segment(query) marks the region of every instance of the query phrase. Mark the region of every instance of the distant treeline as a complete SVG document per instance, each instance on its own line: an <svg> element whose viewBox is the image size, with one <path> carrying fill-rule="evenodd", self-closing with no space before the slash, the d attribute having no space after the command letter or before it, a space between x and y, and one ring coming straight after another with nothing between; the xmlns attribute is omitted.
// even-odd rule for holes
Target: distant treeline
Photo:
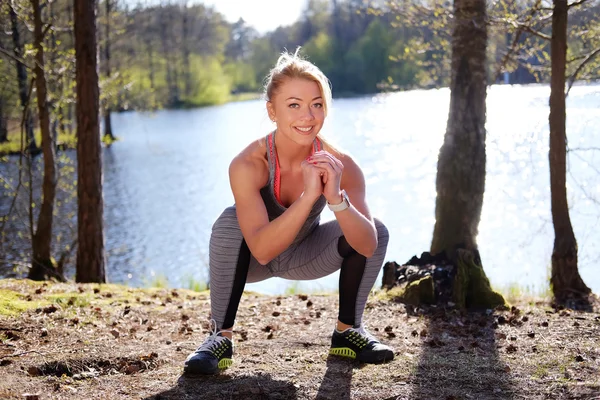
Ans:
<svg viewBox="0 0 600 400"><path fill-rule="evenodd" d="M136 6L117 0L101 0L98 5L97 23L103 108L117 110L191 107L226 102L236 93L260 91L265 76L281 52L302 46L302 53L321 68L330 79L336 96L371 93L390 90L447 86L450 80L450 46L453 3L439 0L373 1L369 4L362 0L309 0L299 21L262 35L242 20L230 24L213 8L184 1L140 2ZM549 46L551 11L540 1L501 1L489 3L488 82L530 83L549 81ZM31 22L32 14L30 0L13 0L0 4L0 119L15 119L21 116L20 94L30 86L26 73L18 73L17 62L33 67ZM47 30L45 39L46 65L50 104L58 124L72 118L74 67L72 0L42 2L42 16ZM600 1L586 1L570 12L569 67L571 73L600 44ZM598 79L598 63L588 62L579 72L578 79Z"/></svg>

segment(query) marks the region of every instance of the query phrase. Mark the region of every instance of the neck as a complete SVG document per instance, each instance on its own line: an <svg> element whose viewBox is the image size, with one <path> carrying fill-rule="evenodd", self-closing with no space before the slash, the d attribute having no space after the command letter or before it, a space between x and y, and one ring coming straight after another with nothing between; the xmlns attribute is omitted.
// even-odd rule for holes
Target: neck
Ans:
<svg viewBox="0 0 600 400"><path fill-rule="evenodd" d="M280 168L285 169L299 168L302 161L303 161L312 154L313 146L312 142L308 146L301 145L291 140L284 135L276 132L275 135L275 146L277 150L277 154Z"/></svg>

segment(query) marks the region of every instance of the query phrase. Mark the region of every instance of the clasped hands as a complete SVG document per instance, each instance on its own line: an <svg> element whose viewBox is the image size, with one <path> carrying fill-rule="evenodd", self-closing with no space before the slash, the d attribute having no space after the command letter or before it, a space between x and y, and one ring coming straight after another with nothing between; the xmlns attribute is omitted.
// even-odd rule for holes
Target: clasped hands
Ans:
<svg viewBox="0 0 600 400"><path fill-rule="evenodd" d="M322 193L330 204L339 204L342 200L340 186L342 174L344 167L341 161L327 151L317 151L303 161L301 165L303 173L304 185L304 195L307 195L316 200Z"/></svg>

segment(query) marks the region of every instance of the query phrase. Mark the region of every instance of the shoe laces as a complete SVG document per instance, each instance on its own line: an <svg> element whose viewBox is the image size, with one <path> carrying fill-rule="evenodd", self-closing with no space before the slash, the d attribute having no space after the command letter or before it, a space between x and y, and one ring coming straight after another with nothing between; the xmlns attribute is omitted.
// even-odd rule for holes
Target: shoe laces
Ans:
<svg viewBox="0 0 600 400"><path fill-rule="evenodd" d="M370 342L374 341L378 342L377 338L368 331L367 331L363 324L356 328L350 328L352 329L364 337Z"/></svg>
<svg viewBox="0 0 600 400"><path fill-rule="evenodd" d="M224 341L228 340L228 338L224 336L218 335L224 331L231 332L231 330L218 330L215 319L211 319L211 333L209 336L196 351L197 352L207 351L211 352L220 347Z"/></svg>

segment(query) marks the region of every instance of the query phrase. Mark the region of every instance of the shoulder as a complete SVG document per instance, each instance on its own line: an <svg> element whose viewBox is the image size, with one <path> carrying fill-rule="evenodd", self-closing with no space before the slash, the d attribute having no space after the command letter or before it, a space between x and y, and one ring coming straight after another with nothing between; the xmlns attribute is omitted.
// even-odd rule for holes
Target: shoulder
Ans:
<svg viewBox="0 0 600 400"><path fill-rule="evenodd" d="M268 166L266 158L266 148L263 137L252 142L247 146L237 155L232 160L229 167L229 172L231 183L234 184L234 181L247 181L247 183L266 184L266 179L268 179Z"/></svg>

